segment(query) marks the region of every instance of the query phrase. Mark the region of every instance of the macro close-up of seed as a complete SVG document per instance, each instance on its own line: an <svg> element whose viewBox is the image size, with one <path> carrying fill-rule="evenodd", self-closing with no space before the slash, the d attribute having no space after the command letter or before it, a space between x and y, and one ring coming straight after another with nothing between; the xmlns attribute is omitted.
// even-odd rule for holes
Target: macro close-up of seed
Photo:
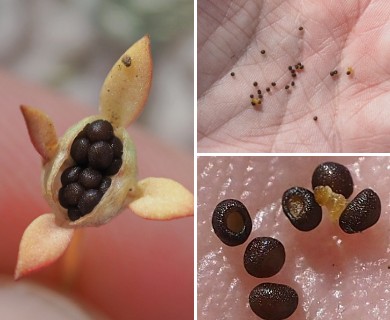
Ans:
<svg viewBox="0 0 390 320"><path fill-rule="evenodd" d="M233 199L228 199L220 202L216 207L212 215L212 226L217 237L225 244L229 246L235 246L243 244L248 238L252 229L252 220L244 204L237 200Z"/></svg>
<svg viewBox="0 0 390 320"><path fill-rule="evenodd" d="M249 304L254 313L265 320L281 320L286 319L292 315L297 308L299 300L297 292L289 286L283 284L273 283L261 283L252 290L249 296Z"/></svg>
<svg viewBox="0 0 390 320"><path fill-rule="evenodd" d="M294 227L301 231L309 231L315 229L320 223L322 219L322 210L320 206L316 201L313 193L305 188L299 187L293 187L284 192L282 199L282 208L284 213Z"/></svg>
<svg viewBox="0 0 390 320"><path fill-rule="evenodd" d="M278 273L282 268L284 264L286 255L284 247L282 243L276 239L271 237L257 237L250 242L247 247L244 254L244 266L247 272L251 275L258 278L263 278L270 277Z"/></svg>

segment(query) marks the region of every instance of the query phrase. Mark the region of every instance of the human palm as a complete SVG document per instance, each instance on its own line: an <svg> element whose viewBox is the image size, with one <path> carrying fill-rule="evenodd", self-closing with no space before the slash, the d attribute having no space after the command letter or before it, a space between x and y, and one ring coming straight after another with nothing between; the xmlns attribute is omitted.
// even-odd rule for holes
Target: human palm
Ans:
<svg viewBox="0 0 390 320"><path fill-rule="evenodd" d="M390 116L390 109L387 105L390 100L390 39L388 35L390 28L390 2L382 0L331 1L289 0L268 1L252 0L233 1L198 0L198 152L387 152L390 148L390 124L387 120ZM250 93L257 97L257 89L262 89L263 98L261 106L251 107ZM288 66L300 62L305 66L295 79L291 77ZM349 77L346 73L348 67L353 67L353 72ZM338 76L330 76L331 70L338 70ZM271 88L270 93L265 92L266 86ZM257 80L258 88L252 85ZM291 88L292 79L296 85ZM270 86L274 80L277 86ZM305 30L299 31L301 25ZM229 75L233 71L236 76ZM267 52L261 55L263 49Z"/></svg>

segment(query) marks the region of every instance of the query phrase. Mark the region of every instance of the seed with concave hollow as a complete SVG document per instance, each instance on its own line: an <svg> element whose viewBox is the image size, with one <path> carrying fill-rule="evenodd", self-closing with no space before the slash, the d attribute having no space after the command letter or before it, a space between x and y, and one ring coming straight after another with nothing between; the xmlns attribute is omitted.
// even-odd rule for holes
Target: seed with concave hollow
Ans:
<svg viewBox="0 0 390 320"><path fill-rule="evenodd" d="M61 182L64 186L74 182L77 182L79 178L79 176L82 170L82 168L78 166L71 166L73 167L69 167L66 169L64 171L61 175Z"/></svg>
<svg viewBox="0 0 390 320"><path fill-rule="evenodd" d="M88 125L86 128L86 134L88 138L91 142L104 141L108 141L112 139L113 135L113 128L110 122L109 122L105 120L96 120Z"/></svg>
<svg viewBox="0 0 390 320"><path fill-rule="evenodd" d="M381 202L379 196L371 189L364 189L350 202L342 213L339 220L339 225L341 229L345 232L350 234L354 233L361 232L372 226L376 224L380 217L381 211Z"/></svg>
<svg viewBox="0 0 390 320"><path fill-rule="evenodd" d="M240 201L233 199L228 199L219 203L214 210L212 217L212 225L216 235L222 242L229 246L236 246L245 242L251 233L252 227L252 221L247 209Z"/></svg>
<svg viewBox="0 0 390 320"><path fill-rule="evenodd" d="M90 143L88 139L86 138L76 138L73 142L71 148L70 153L75 162L81 165L86 164L88 161L88 151L90 147Z"/></svg>
<svg viewBox="0 0 390 320"><path fill-rule="evenodd" d="M284 264L285 260L285 250L283 244L275 238L267 237L257 237L251 241L248 245L244 254L244 266L248 273L255 277L261 278L270 277L278 273L281 269Z"/></svg>
<svg viewBox="0 0 390 320"><path fill-rule="evenodd" d="M58 195L60 204L65 208L69 208L77 205L80 199L84 192L84 188L78 183L71 183L61 188Z"/></svg>
<svg viewBox="0 0 390 320"><path fill-rule="evenodd" d="M107 169L111 164L113 159L113 150L108 142L100 141L98 142L93 143L89 149L88 154L89 165L93 168L99 170Z"/></svg>
<svg viewBox="0 0 390 320"><path fill-rule="evenodd" d="M79 178L79 182L84 188L89 189L98 189L100 185L102 178L102 174L98 171L88 167L82 171Z"/></svg>
<svg viewBox="0 0 390 320"><path fill-rule="evenodd" d="M295 290L286 285L273 283L262 283L254 288L249 295L249 305L254 313L265 320L282 320L287 318L294 313L298 305L298 296Z"/></svg>
<svg viewBox="0 0 390 320"><path fill-rule="evenodd" d="M326 162L321 164L314 170L312 178L312 185L313 189L318 186L329 186L334 193L342 194L345 198L349 198L353 192L353 181L350 173L348 169L343 165L338 163L332 162Z"/></svg>
<svg viewBox="0 0 390 320"><path fill-rule="evenodd" d="M86 191L82 194L77 206L82 216L92 211L94 208L99 202L103 195L104 194L100 191L95 189L91 189Z"/></svg>
<svg viewBox="0 0 390 320"><path fill-rule="evenodd" d="M311 191L301 187L293 187L284 192L282 199L282 207L283 211L294 227L301 231L308 231L312 230L318 226L322 219L322 209L315 200L314 195Z"/></svg>

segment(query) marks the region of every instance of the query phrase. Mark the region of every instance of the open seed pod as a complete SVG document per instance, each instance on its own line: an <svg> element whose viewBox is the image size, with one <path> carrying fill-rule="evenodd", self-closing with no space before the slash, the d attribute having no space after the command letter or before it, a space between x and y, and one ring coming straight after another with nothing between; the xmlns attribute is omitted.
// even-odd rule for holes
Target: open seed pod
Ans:
<svg viewBox="0 0 390 320"><path fill-rule="evenodd" d="M149 37L145 36L124 53L114 65L103 84L100 96L100 114L83 119L68 130L61 139L57 139L54 125L46 115L37 109L25 106L21 107L32 143L42 158L43 167L42 182L43 193L54 213L40 215L26 229L21 240L15 274L16 279L53 262L65 251L72 238L74 228L103 225L122 211L128 205L133 212L147 219L164 220L193 215L193 194L175 181L164 178L148 178L137 182L137 170L136 149L125 128L140 114L146 102L151 85L152 65ZM98 135L105 131L92 131L96 122L104 123L109 129L109 140L93 140L90 132ZM72 151L73 146L83 139L88 146L77 148L86 158L85 162L79 162L77 153ZM64 172L73 168L80 173L67 176L64 183ZM82 174L87 171L94 172L95 176L85 174L89 180L82 180ZM120 146L120 151L115 151L114 138ZM110 180L102 189L103 179ZM110 160L101 167L101 163L105 158ZM115 159L118 165L112 169ZM48 238L51 241L41 241Z"/></svg>

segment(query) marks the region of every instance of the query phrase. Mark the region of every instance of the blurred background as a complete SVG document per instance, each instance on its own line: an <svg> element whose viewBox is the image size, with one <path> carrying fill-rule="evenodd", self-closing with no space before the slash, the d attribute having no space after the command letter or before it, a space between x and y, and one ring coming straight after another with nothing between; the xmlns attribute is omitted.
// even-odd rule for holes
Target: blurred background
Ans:
<svg viewBox="0 0 390 320"><path fill-rule="evenodd" d="M172 145L193 152L194 121L193 116L193 78L194 46L193 37L193 13L194 5L192 0L4 0L0 0L0 68L27 80L58 91L90 106L96 110L101 86L108 72L114 63L130 45L147 33L151 36L154 65L154 75L151 92L146 108L137 122L147 126L149 130Z"/></svg>

